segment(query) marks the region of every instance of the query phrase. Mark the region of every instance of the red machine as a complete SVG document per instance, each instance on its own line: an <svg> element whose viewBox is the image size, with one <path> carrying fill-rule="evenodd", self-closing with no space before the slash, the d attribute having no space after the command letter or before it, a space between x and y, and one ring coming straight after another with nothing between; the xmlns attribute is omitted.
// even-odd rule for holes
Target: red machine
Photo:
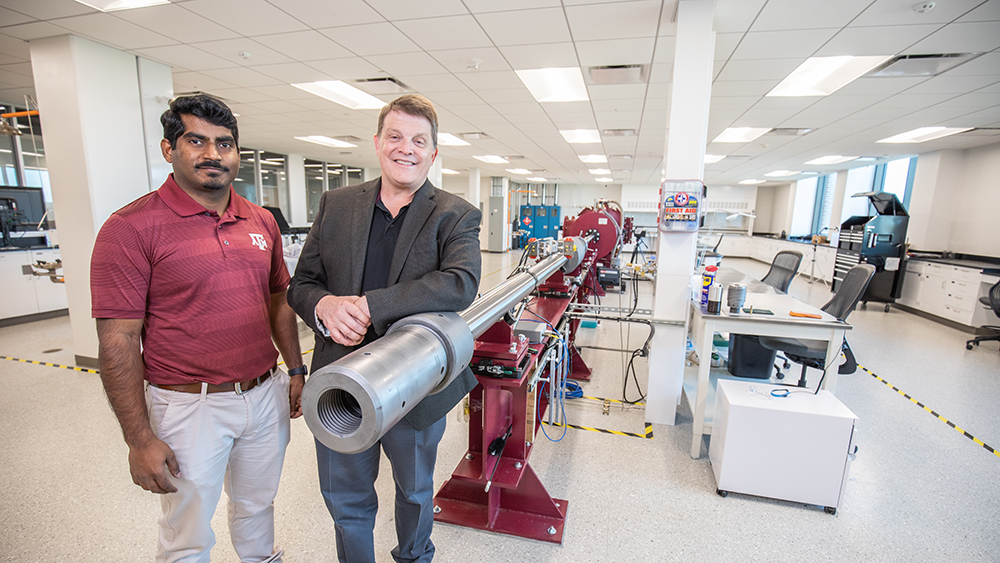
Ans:
<svg viewBox="0 0 1000 563"><path fill-rule="evenodd" d="M537 295L520 308L520 321L508 314L477 338L471 364L480 383L470 394L469 450L435 497L435 521L561 544L568 502L550 496L528 462L543 417L553 401L561 401L562 384L566 377L589 377L590 372L573 344L579 319L563 318L567 308L574 303L587 303L596 286L594 265L600 252L592 239L578 266L567 273L559 269L537 284ZM594 229L605 233L605 240L614 236L603 223ZM534 342L526 333L541 335ZM539 376L547 370L549 375L546 382ZM539 393L543 384L547 386L548 393ZM544 241L534 241L536 251ZM545 328L531 330L532 323ZM571 245L573 238L559 244Z"/></svg>

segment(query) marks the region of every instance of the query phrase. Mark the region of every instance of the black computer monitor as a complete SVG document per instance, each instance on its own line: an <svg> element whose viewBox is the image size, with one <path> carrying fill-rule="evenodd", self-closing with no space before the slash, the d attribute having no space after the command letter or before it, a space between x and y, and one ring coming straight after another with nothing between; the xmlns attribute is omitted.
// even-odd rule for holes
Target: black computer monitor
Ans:
<svg viewBox="0 0 1000 563"><path fill-rule="evenodd" d="M273 215L278 226L280 234L290 234L291 229L280 208L267 206L262 206Z"/></svg>
<svg viewBox="0 0 1000 563"><path fill-rule="evenodd" d="M42 188L29 188L2 186L0 190L0 201L8 202L13 201L16 208L16 217L13 221L13 230L22 231L35 230L45 215L45 208L43 192ZM8 203L2 207L11 207ZM41 228L48 228L45 224Z"/></svg>

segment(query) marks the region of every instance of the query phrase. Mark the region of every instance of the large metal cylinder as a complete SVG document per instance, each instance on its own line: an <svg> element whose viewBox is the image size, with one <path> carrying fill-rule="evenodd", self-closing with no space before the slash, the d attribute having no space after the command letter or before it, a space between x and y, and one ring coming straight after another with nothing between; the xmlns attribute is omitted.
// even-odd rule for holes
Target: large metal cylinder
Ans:
<svg viewBox="0 0 1000 563"><path fill-rule="evenodd" d="M528 270L514 276L478 299L462 313L426 313L407 317L393 324L381 338L318 370L309 377L303 390L302 401L304 417L311 432L328 448L343 453L358 453L372 446L427 395L441 391L469 365L474 347L474 340L568 260L566 255L549 256ZM581 240L580 247L586 249L586 241Z"/></svg>

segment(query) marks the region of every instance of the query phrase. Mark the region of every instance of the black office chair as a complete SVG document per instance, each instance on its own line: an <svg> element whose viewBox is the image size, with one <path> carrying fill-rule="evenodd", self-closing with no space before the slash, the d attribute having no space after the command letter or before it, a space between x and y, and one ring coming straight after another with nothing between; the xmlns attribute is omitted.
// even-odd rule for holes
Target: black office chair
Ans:
<svg viewBox="0 0 1000 563"><path fill-rule="evenodd" d="M828 342L819 340L805 340L792 338L760 336L760 344L765 348L783 352L788 359L803 366L798 384L799 387L806 387L806 372L808 367L825 370L825 359ZM844 322L854 309L867 287L876 270L875 266L868 264L860 264L850 269L836 294L820 309ZM844 347L848 357L848 362L851 363L853 358L845 339ZM783 377L779 370L779 378Z"/></svg>
<svg viewBox="0 0 1000 563"><path fill-rule="evenodd" d="M728 370L733 376L761 379L769 379L777 354L772 350L762 347L757 335L735 334L730 334L729 341L729 355ZM785 293L796 274L803 257L803 253L796 251L782 251L777 253L767 274L762 278L762 282L773 287L779 291Z"/></svg>
<svg viewBox="0 0 1000 563"><path fill-rule="evenodd" d="M1000 281L991 287L987 295L979 298L980 302L992 308L993 313L1000 318ZM974 343L977 347L981 341L1000 341L1000 326L992 326L988 325L979 328L987 329L988 332L992 331L995 333L976 337L966 343L967 350L972 350Z"/></svg>
<svg viewBox="0 0 1000 563"><path fill-rule="evenodd" d="M785 250L777 253L768 272L761 280L764 283L769 285L782 292L786 292L797 272L803 256L802 252Z"/></svg>

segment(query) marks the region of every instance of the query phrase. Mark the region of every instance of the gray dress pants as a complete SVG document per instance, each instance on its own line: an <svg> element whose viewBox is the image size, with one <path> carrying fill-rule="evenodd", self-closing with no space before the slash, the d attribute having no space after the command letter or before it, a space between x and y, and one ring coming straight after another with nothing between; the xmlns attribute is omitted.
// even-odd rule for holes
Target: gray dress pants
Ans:
<svg viewBox="0 0 1000 563"><path fill-rule="evenodd" d="M375 563L373 532L378 503L374 484L379 472L380 453L384 451L391 464L395 486L395 522L398 545L390 552L396 563L430 563L435 549L430 537L433 524L433 476L438 444L445 430L446 416L427 428L417 432L403 419L389 430L381 440L366 451L354 454L344 454L333 451L316 441L320 486L326 504L335 524L338 559L342 563Z"/></svg>

